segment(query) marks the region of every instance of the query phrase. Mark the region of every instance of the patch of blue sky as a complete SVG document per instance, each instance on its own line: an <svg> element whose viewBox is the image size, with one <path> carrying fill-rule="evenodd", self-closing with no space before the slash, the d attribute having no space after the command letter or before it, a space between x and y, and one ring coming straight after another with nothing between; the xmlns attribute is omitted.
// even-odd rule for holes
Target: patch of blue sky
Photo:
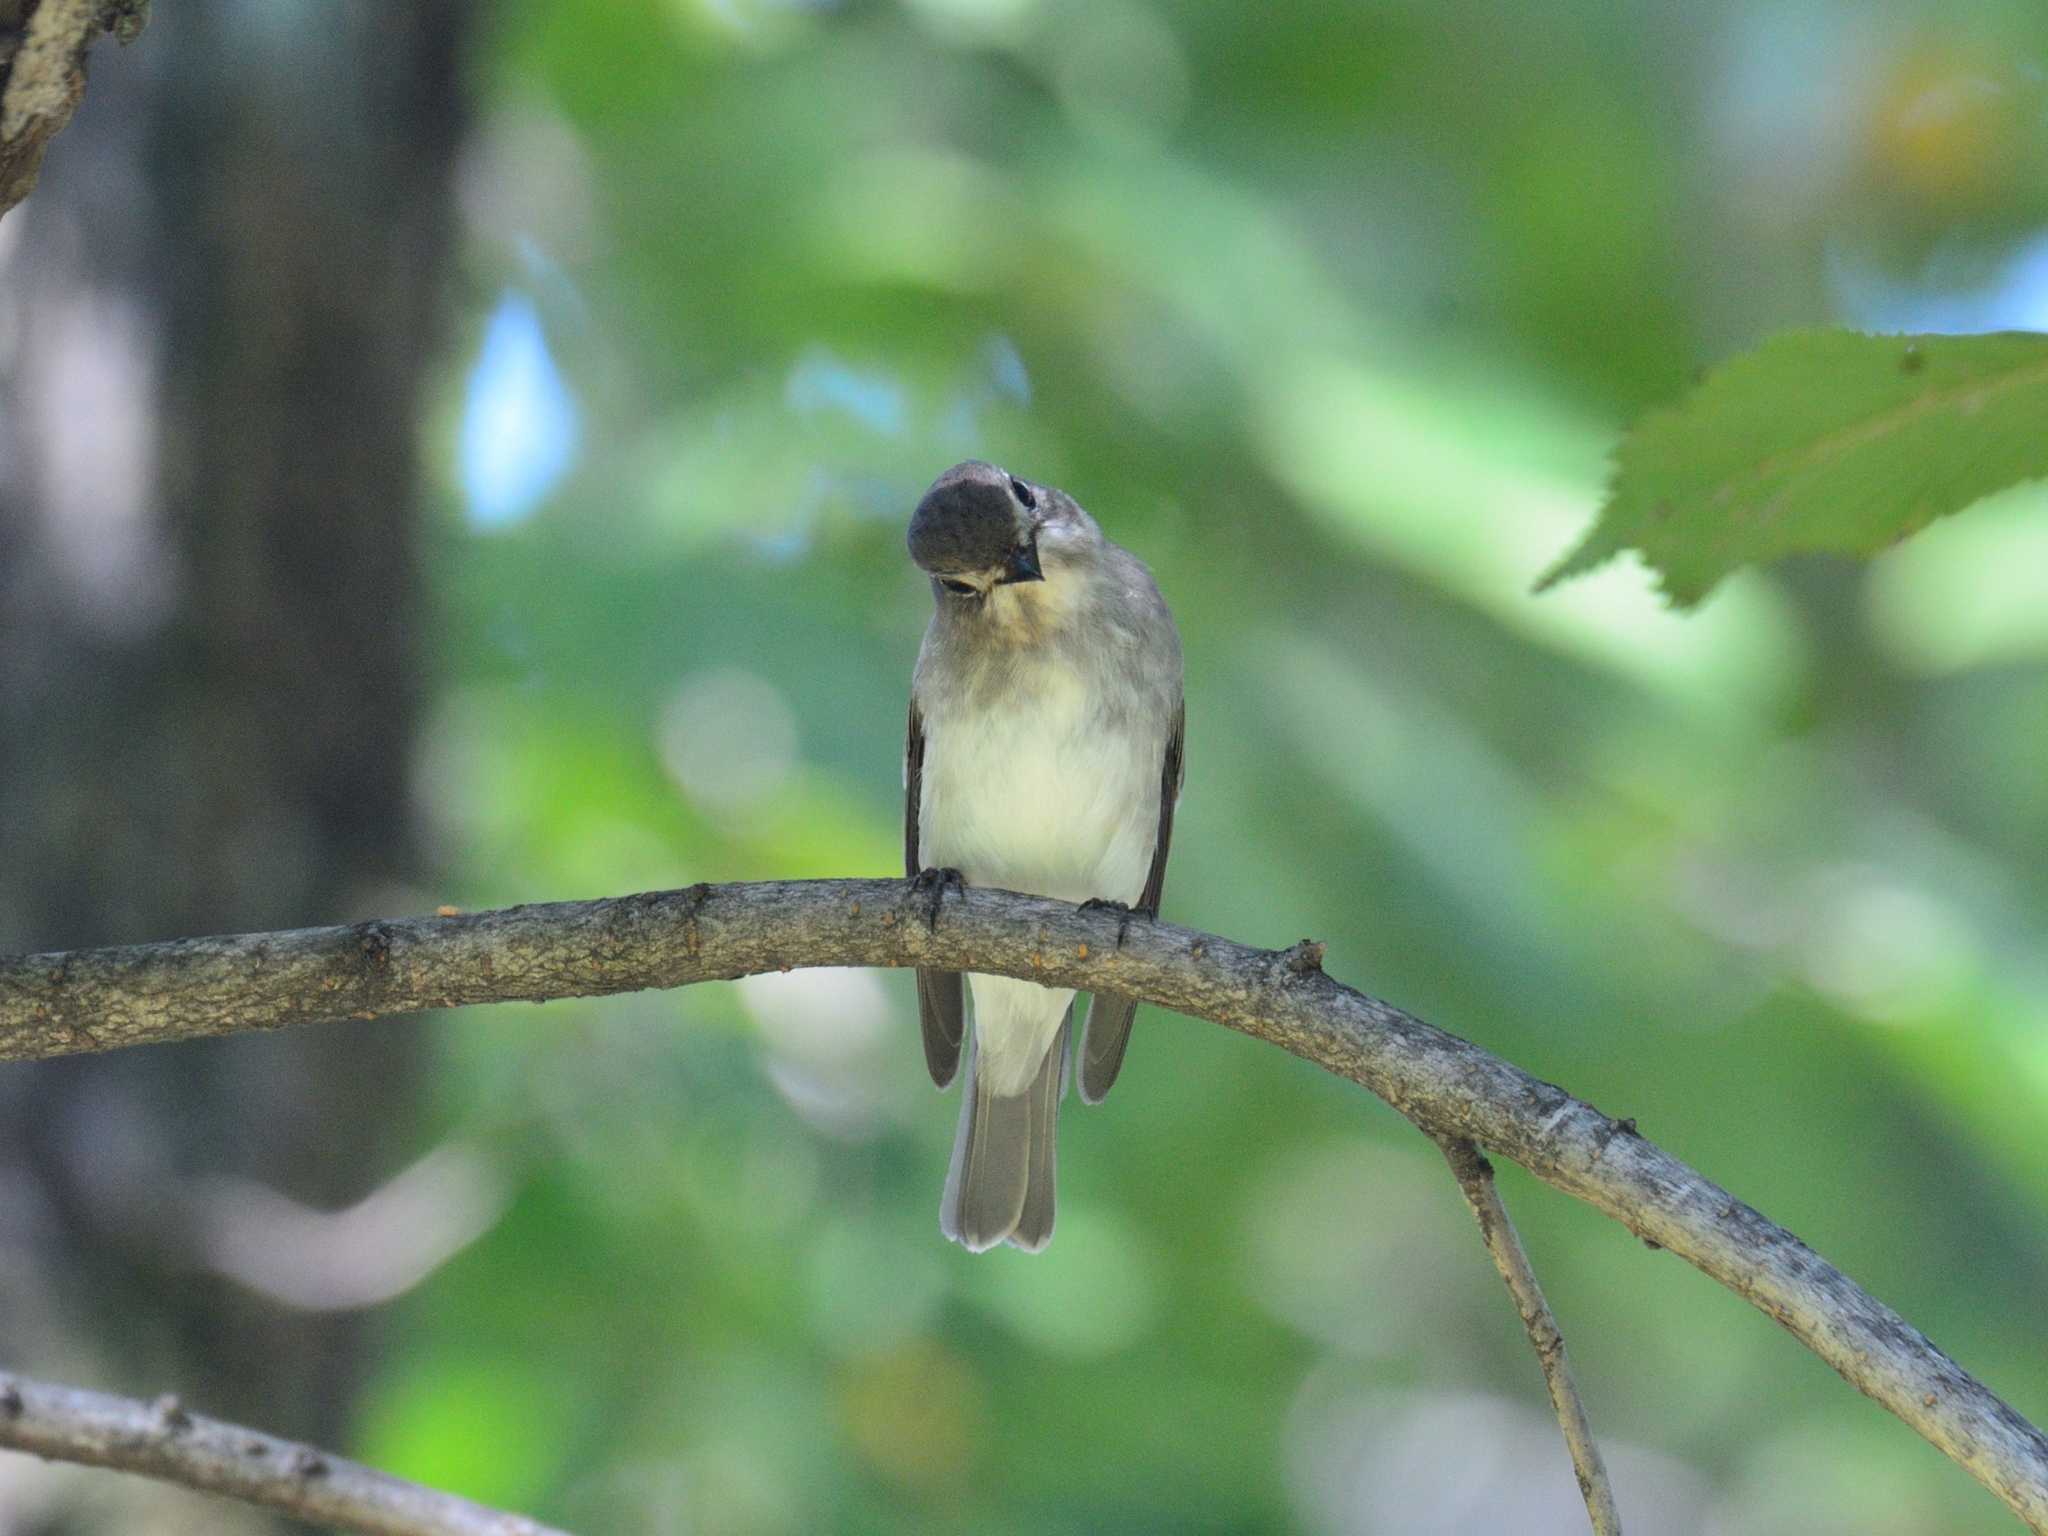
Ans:
<svg viewBox="0 0 2048 1536"><path fill-rule="evenodd" d="M938 441L957 451L965 453L978 447L981 439L980 423L976 403L963 393L954 397L947 403L936 424L936 434Z"/></svg>
<svg viewBox="0 0 2048 1536"><path fill-rule="evenodd" d="M993 334L984 343L982 354L989 379L997 395L1020 405L1029 405L1032 395L1032 386L1026 365L1015 343L1007 335Z"/></svg>
<svg viewBox="0 0 2048 1536"><path fill-rule="evenodd" d="M748 542L755 554L769 563L779 565L793 564L807 555L812 547L812 534L806 525L771 533L750 535Z"/></svg>
<svg viewBox="0 0 2048 1536"><path fill-rule="evenodd" d="M579 412L550 350L539 312L527 294L509 288L500 298L489 319L467 386L458 442L458 473L469 521L477 528L494 529L515 525L531 515L557 487L576 462L580 439Z"/></svg>
<svg viewBox="0 0 2048 1536"><path fill-rule="evenodd" d="M1829 259L1829 281L1836 301L1852 324L1872 331L1961 335L2005 331L2048 332L2048 231L2043 231L2021 246L1987 281L1968 286L1942 282L1938 260L1920 280L1900 281L1836 252Z"/></svg>
<svg viewBox="0 0 2048 1536"><path fill-rule="evenodd" d="M793 367L785 386L785 401L791 409L805 416L835 410L877 434L894 437L902 435L908 423L908 401L901 381L881 369L857 369L823 347L814 347L804 353Z"/></svg>

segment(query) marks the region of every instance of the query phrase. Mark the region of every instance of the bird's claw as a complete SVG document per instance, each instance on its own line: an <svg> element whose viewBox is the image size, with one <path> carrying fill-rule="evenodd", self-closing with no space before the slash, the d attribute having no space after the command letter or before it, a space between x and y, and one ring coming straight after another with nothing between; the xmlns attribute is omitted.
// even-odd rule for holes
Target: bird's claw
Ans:
<svg viewBox="0 0 2048 1536"><path fill-rule="evenodd" d="M1146 921L1155 921L1157 916L1157 908L1136 907L1120 901L1104 898L1090 898L1079 905L1082 911L1100 910L1116 912L1119 916L1118 934L1116 948L1120 951L1124 946L1129 924L1133 916L1143 917Z"/></svg>
<svg viewBox="0 0 2048 1536"><path fill-rule="evenodd" d="M929 892L926 915L928 932L934 932L946 889L950 886L964 897L964 880L960 871L955 868L927 867L911 878L912 889L921 893Z"/></svg>

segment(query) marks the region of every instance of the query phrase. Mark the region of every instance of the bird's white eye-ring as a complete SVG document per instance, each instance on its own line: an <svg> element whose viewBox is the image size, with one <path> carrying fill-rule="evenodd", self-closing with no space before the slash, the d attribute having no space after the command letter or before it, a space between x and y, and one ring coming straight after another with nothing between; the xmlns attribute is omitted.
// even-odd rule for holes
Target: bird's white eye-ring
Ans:
<svg viewBox="0 0 2048 1536"><path fill-rule="evenodd" d="M972 596L977 595L977 589L969 583L953 579L941 578L940 583L943 588L954 595L965 596Z"/></svg>
<svg viewBox="0 0 2048 1536"><path fill-rule="evenodd" d="M1019 479L1012 477L1010 481L1010 489L1019 502L1027 509L1035 509L1035 497L1030 487Z"/></svg>

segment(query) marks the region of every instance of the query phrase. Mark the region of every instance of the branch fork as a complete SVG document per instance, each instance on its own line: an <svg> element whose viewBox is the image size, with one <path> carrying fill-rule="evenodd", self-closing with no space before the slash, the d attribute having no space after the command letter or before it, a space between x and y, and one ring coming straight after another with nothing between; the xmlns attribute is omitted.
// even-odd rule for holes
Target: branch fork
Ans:
<svg viewBox="0 0 2048 1536"><path fill-rule="evenodd" d="M1323 974L1321 947L1308 940L1284 952L1252 947L1159 921L1130 925L1122 948L1104 949L1102 917L1059 901L984 888L962 889L937 923L898 920L911 893L900 878L712 885L626 897L381 922L368 952L360 924L0 959L0 1061L481 1003L604 995L809 966L926 967L1007 975L1080 990L1102 988L1254 1035L1369 1089L1447 1148L1484 1233L1512 1234L1476 1163L1480 1146L1611 1216L1647 1243L1670 1250L1754 1305L1981 1482L2039 1536L2048 1536L2048 1437L1818 1253L1619 1120L1470 1043ZM1554 1325L1516 1293L1558 1401Z"/></svg>

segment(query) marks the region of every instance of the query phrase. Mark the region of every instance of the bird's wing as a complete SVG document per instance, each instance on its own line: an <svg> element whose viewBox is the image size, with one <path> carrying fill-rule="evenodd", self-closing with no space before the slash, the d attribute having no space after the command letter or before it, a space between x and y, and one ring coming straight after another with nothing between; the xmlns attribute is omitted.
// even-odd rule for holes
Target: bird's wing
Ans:
<svg viewBox="0 0 2048 1536"><path fill-rule="evenodd" d="M1080 1092L1084 1103L1099 1103L1114 1083L1125 1057L1137 1001L1117 994L1097 992L1091 1003L1079 1072ZM1183 762L1185 707L1177 708L1162 761L1158 832L1148 877L1138 906L1147 916L1156 916L1162 897L1176 805L1184 777Z"/></svg>
<svg viewBox="0 0 2048 1536"><path fill-rule="evenodd" d="M935 1083L942 1088L950 1083L958 1069L964 1025L963 979L959 972L919 969L915 973L922 1036L928 1069ZM919 847L920 800L925 739L920 711L913 696L909 707L905 759L905 876L915 878L922 870Z"/></svg>

